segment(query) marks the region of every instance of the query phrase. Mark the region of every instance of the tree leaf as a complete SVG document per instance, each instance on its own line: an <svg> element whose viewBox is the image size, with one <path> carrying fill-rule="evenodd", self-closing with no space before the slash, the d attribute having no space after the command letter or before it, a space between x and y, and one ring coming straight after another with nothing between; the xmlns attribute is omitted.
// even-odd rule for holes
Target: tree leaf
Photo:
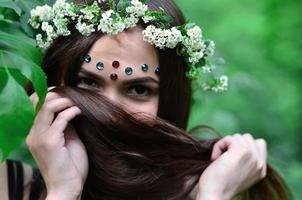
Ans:
<svg viewBox="0 0 302 200"><path fill-rule="evenodd" d="M0 103L1 107L0 112L0 148L2 153L1 160L4 160L8 156L10 152L18 147L22 142L28 133L33 123L34 118L35 114L31 103L26 93L23 88L13 77L24 77L21 79L25 80L25 77L17 70L11 70L4 65L0 65Z"/></svg>
<svg viewBox="0 0 302 200"><path fill-rule="evenodd" d="M12 26L6 27L10 24L5 23L5 32L0 31L0 65L4 65L12 69L18 69L27 79L31 81L37 94L39 97L39 101L37 105L36 111L38 111L44 100L47 90L46 78L42 70L39 66L41 60L42 54L40 50L35 47L35 41L32 39L27 37L24 33L20 32L20 28L16 30L19 26ZM14 28L17 35L13 35L6 32L8 32L13 32Z"/></svg>
<svg viewBox="0 0 302 200"><path fill-rule="evenodd" d="M123 11L124 12L126 8L130 5L130 1L128 0L120 0L117 5L117 9L119 12Z"/></svg>
<svg viewBox="0 0 302 200"><path fill-rule="evenodd" d="M17 54L25 58L26 59L31 61L39 65L41 62L42 53L41 50L35 47L36 42L33 39L19 35L13 35L0 31L0 48L3 49L8 50Z"/></svg>
<svg viewBox="0 0 302 200"><path fill-rule="evenodd" d="M5 8L9 8L13 10L20 16L21 16L22 10L18 7L16 3L12 1L2 0L1 0L0 5L0 7Z"/></svg>
<svg viewBox="0 0 302 200"><path fill-rule="evenodd" d="M41 68L33 62L24 58L17 54L4 50L0 50L0 66L10 66L7 68L14 69L18 69L27 79L31 81L34 87L34 89L37 94L39 98L39 101L36 108L37 112L43 103L47 92L47 89L46 78Z"/></svg>

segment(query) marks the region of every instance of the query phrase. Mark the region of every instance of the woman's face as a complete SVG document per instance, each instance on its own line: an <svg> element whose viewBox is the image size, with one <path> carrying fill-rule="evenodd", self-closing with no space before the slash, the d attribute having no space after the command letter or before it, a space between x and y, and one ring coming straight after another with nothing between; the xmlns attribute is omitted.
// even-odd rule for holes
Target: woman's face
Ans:
<svg viewBox="0 0 302 200"><path fill-rule="evenodd" d="M115 36L104 35L98 40L97 40L88 53L79 73L78 87L91 88L95 89L112 101L119 104L127 111L131 113L146 113L155 116L157 115L159 96L159 76L155 73L156 69L159 65L158 57L155 47L143 40L142 29L138 27L122 32Z"/></svg>

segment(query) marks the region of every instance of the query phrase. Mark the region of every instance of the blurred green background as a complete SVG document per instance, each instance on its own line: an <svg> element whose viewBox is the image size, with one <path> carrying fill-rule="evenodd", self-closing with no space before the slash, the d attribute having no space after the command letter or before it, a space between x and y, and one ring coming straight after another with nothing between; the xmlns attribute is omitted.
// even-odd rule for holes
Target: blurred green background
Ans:
<svg viewBox="0 0 302 200"><path fill-rule="evenodd" d="M302 199L302 148L301 144L302 138L298 136L302 131L302 109L300 108L302 87L301 81L302 71L302 60L300 56L302 48L302 0L283 1L277 0L249 1L244 0L240 1L230 0L226 1L210 0L176 0L189 20L197 23L202 27L205 38L214 40L216 44L216 56L225 58L225 64L222 71L230 77L230 88L228 92L219 95L207 93L196 92L192 101L193 105L189 127L201 124L206 124L215 128L225 135L229 134L250 132L256 137L260 137L267 140L269 152L269 161L283 176L294 194L295 199ZM10 154L10 158L21 159L33 164L31 156L24 146Z"/></svg>
<svg viewBox="0 0 302 200"><path fill-rule="evenodd" d="M224 72L230 77L230 86L229 91L221 95L196 92L193 101L193 107L190 120L190 127L199 124L206 124L218 129L223 135L248 132L255 137L266 138L268 145L270 162L283 176L294 194L295 199L302 199L302 118L301 99L302 86L301 82L302 74L302 0L296 0L287 1L275 0L252 1L242 0L229 0L225 1L219 0L176 0L189 20L199 24L203 28L204 37L216 41L216 56L225 58Z"/></svg>

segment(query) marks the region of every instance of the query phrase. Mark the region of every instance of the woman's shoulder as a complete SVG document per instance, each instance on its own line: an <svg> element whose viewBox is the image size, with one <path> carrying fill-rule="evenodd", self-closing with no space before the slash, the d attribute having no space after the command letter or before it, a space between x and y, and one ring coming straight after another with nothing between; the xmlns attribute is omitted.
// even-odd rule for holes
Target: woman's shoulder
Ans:
<svg viewBox="0 0 302 200"><path fill-rule="evenodd" d="M0 164L0 199L3 200L25 200L32 199L30 195L33 188L31 187L35 184L35 179L37 179L37 170L35 169L30 165L24 162L16 160L7 160Z"/></svg>

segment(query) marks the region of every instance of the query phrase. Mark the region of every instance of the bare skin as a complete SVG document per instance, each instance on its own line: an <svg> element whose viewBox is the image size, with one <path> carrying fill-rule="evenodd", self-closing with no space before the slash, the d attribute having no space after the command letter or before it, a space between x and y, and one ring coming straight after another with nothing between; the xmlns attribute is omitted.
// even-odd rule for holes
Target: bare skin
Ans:
<svg viewBox="0 0 302 200"><path fill-rule="evenodd" d="M158 58L154 47L143 41L140 28L136 28L131 31L124 32L115 37L104 36L95 43L90 52L92 59L90 63L83 64L78 87L92 87L111 100L122 105L127 111L135 113L140 112L155 116L157 115L158 101L158 87L159 77L153 72L158 65ZM27 138L26 143L34 157L46 183L48 200L57 199L67 200L72 199L79 199L88 173L88 162L86 150L76 133L67 123L82 112L69 99L60 97L57 93L49 92L43 105L36 118L33 126ZM266 161L267 155L266 144L263 139L255 139L249 134L237 134L223 138L215 144L212 155L213 162L200 177L196 199L201 200L224 199L228 200L266 176ZM104 70L100 71L95 68L94 58L101 59L105 66ZM125 66L133 66L134 72L130 77L124 73ZM118 60L121 65L117 70L109 67L113 60ZM149 65L149 72L142 72L139 67L145 63ZM147 78L138 85L130 84L133 79ZM119 77L117 81L113 81L109 77L114 71ZM37 95L33 94L30 99L34 105L38 102ZM54 121L54 113L59 113ZM93 77L92 81L86 79Z"/></svg>

